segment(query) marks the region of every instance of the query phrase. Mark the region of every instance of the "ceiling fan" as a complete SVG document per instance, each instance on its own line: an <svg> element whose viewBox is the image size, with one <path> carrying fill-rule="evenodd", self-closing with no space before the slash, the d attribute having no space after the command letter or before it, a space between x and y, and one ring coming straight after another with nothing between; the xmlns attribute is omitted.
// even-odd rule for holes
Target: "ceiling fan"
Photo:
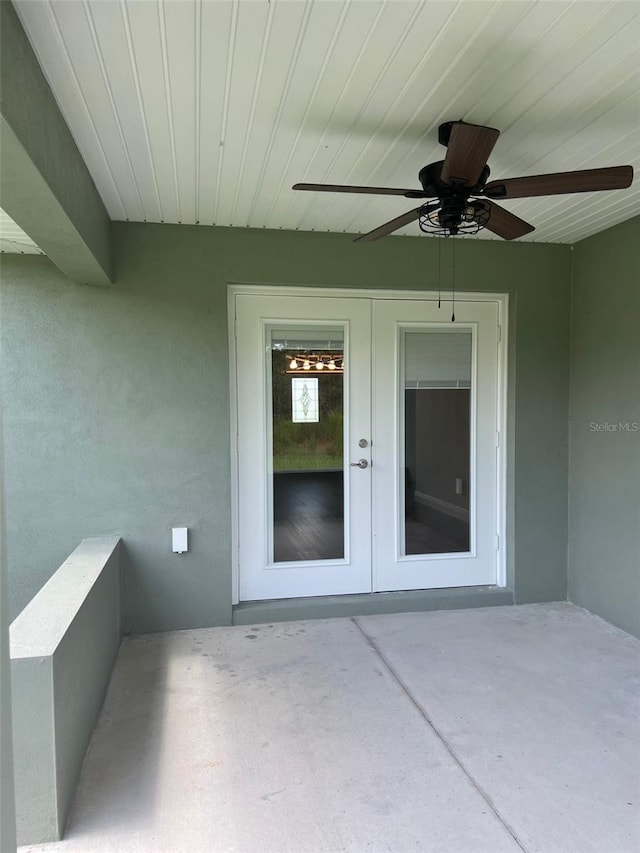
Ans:
<svg viewBox="0 0 640 853"><path fill-rule="evenodd" d="M408 189L304 183L296 183L291 189L318 192L332 192L397 195L412 199L426 200L417 207L356 238L355 242L376 240L416 220L424 232L447 236L477 232L484 228L507 240L515 239L535 230L533 226L494 202L496 200L628 188L633 180L633 168L628 165L488 181L490 171L487 161L501 133L496 129L460 121L447 122L439 126L438 141L447 148L446 159L423 166L418 176L422 189Z"/></svg>

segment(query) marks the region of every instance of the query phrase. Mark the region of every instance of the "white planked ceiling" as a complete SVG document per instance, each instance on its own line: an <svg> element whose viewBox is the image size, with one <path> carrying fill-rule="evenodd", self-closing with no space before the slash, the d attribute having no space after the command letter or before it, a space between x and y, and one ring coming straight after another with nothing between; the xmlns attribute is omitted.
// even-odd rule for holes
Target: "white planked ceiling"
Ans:
<svg viewBox="0 0 640 853"><path fill-rule="evenodd" d="M416 205L400 197L321 195L291 191L291 184L300 181L418 187L417 172L424 164L444 158L444 150L437 142L437 126L445 120L462 119L499 128L503 133L490 159L492 178L628 164L640 169L640 3L633 1L522 2L518 0L411 2L267 0L14 0L23 25L111 217L116 220L193 223L363 233ZM537 227L525 240L572 243L640 213L640 178L628 190L503 202L505 206ZM417 223L398 233L419 235Z"/></svg>
<svg viewBox="0 0 640 853"><path fill-rule="evenodd" d="M45 254L35 243L9 216L4 210L0 209L0 253L19 254Z"/></svg>

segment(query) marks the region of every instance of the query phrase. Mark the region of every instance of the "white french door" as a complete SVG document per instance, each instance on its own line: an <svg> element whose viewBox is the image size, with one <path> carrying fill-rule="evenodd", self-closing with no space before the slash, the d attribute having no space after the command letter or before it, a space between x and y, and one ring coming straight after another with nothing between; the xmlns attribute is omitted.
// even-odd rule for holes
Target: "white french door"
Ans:
<svg viewBox="0 0 640 853"><path fill-rule="evenodd" d="M432 300L363 297L234 293L235 348L235 381L237 402L238 600L251 600L494 584L499 583L500 478L498 429L500 421L499 304L497 300L456 300L456 322Z"/></svg>
<svg viewBox="0 0 640 853"><path fill-rule="evenodd" d="M373 303L373 422L375 458L374 514L375 546L372 550L372 588L378 591L496 584L497 577L497 484L498 365L497 352L498 305L494 302L456 302L455 324L434 302L383 300Z"/></svg>
<svg viewBox="0 0 640 853"><path fill-rule="evenodd" d="M371 303L366 299L240 295L236 295L236 347L238 415L239 581L240 600L264 599L363 592L371 589L371 472L350 466L356 458L370 458L369 448L358 449L358 440L370 441L371 385L370 337L371 331ZM316 370L316 362L303 369L310 356L323 357L323 371ZM298 395L301 411L295 414L293 400L300 380L303 384ZM331 410L325 410L320 395L331 395ZM300 368L287 374L295 355ZM309 397L306 416L304 393ZM333 355L334 370L328 365Z"/></svg>

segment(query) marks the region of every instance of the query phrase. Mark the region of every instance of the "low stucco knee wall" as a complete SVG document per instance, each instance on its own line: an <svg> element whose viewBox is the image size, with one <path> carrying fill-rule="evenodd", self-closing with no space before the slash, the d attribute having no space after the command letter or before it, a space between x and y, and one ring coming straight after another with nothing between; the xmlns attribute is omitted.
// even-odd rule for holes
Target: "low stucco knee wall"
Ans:
<svg viewBox="0 0 640 853"><path fill-rule="evenodd" d="M10 634L17 833L20 845L61 839L86 750L102 704L122 635L120 559L120 537L104 537L84 540L11 624Z"/></svg>

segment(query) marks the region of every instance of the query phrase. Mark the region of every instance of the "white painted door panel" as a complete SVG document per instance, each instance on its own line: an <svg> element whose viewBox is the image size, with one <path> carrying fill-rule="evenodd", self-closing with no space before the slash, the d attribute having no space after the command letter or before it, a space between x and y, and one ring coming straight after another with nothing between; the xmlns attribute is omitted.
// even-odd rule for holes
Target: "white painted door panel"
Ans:
<svg viewBox="0 0 640 853"><path fill-rule="evenodd" d="M371 590L371 468L361 469L350 464L362 458L370 459L370 449L357 446L360 439L370 442L371 394L370 353L371 303L369 299L265 296L236 294L236 347L238 414L238 476L239 510L238 515L240 600L252 600L356 593ZM270 328L315 329L323 326L340 327L344 335L344 431L343 435L344 495L344 554L337 559L274 561L274 475L272 459Z"/></svg>
<svg viewBox="0 0 640 853"><path fill-rule="evenodd" d="M452 324L435 302L424 301L380 300L373 303L373 429L374 445L373 490L374 510L373 591L452 587L496 584L497 390L497 345L498 307L496 302L457 302L456 322ZM451 548L450 552L406 553L405 528L405 504L410 498L432 510L437 506L439 516L451 514L459 519L464 511L450 503L449 491L443 494L443 483L421 485L422 491L408 489L404 484L409 471L405 458L403 339L408 333L429 335L435 332L439 335L462 334L470 336L469 390L464 392L448 389L436 393L464 393L469 396L468 473L459 472L468 494L468 514L469 544L456 551L455 544L435 544L436 548ZM446 460L438 460L440 448L432 448L433 467L446 468ZM455 472L451 472L451 485L453 493Z"/></svg>

